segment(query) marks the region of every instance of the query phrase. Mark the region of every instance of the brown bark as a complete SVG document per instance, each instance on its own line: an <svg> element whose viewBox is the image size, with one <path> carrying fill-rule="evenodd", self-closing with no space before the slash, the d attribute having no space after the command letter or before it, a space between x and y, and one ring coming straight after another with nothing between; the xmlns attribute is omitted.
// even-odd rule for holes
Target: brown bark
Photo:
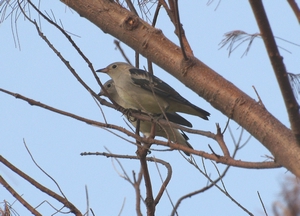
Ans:
<svg viewBox="0 0 300 216"><path fill-rule="evenodd" d="M199 60L190 56L190 61L184 61L180 47L177 46L166 38L160 30L156 29L136 16L132 13L111 1L105 0L91 1L93 0L75 0L71 1L65 0L60 0L79 13L80 16L85 17L105 32L117 38L171 74L210 103L214 107L246 129L250 133L266 147L274 156L276 161L281 164L297 176L300 177L300 148L290 130L281 123L262 106Z"/></svg>

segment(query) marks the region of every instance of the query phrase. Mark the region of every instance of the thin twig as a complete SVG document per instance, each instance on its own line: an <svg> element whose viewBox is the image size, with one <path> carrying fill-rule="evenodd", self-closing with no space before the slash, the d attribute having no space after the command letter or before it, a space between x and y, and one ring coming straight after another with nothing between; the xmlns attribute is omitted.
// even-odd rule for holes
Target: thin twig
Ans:
<svg viewBox="0 0 300 216"><path fill-rule="evenodd" d="M264 210L266 216L268 216L265 206L261 197L259 191L257 191L258 196L262 206Z"/></svg>
<svg viewBox="0 0 300 216"><path fill-rule="evenodd" d="M223 135L221 131L221 129L219 125L220 124L216 124L217 132L216 136L216 140L220 147L225 157L230 157L230 154L225 142L224 143Z"/></svg>
<svg viewBox="0 0 300 216"><path fill-rule="evenodd" d="M121 216L122 214L122 212L124 208L126 200L126 196L124 199L120 210L118 216Z"/></svg>
<svg viewBox="0 0 300 216"><path fill-rule="evenodd" d="M127 56L124 51L120 44L120 41L116 40L114 40L114 43L119 51L121 52L121 54L128 64L132 65L132 64Z"/></svg>
<svg viewBox="0 0 300 216"><path fill-rule="evenodd" d="M287 1L292 9L299 23L300 23L300 10L298 6L296 1L294 0L287 0Z"/></svg>
<svg viewBox="0 0 300 216"><path fill-rule="evenodd" d="M160 0L157 4L157 6L153 17L152 26L155 27L157 20L158 16L161 6L162 6Z"/></svg>
<svg viewBox="0 0 300 216"><path fill-rule="evenodd" d="M166 189L168 184L171 179L172 173L172 168L170 164L165 161L164 161L160 159L153 158L158 171L159 171L157 164L158 163L162 164L163 165L167 168L167 176L163 182L163 183L159 192L156 197L154 202L156 206L158 204L165 190L168 195L170 202L171 200L171 199ZM159 172L160 177L162 181L162 178L161 173Z"/></svg>
<svg viewBox="0 0 300 216"><path fill-rule="evenodd" d="M185 51L185 47L183 41L183 34L184 34L181 23L180 22L180 18L178 4L178 0L174 0L175 11L174 12L176 20L176 28L178 31L178 36L179 40L182 53L185 60L186 62L188 59L187 55Z"/></svg>
<svg viewBox="0 0 300 216"><path fill-rule="evenodd" d="M252 87L254 90L258 98L258 103L264 107L265 109L265 107L255 87L256 86L252 86Z"/></svg>
<svg viewBox="0 0 300 216"><path fill-rule="evenodd" d="M25 143L25 139L23 139L23 143L30 157L33 162L38 168L41 171L49 178L52 180L57 187L60 192L65 199L67 200L67 199L59 185L53 177L49 175L46 171L43 170L35 160L28 147L27 146L26 141Z"/></svg>
<svg viewBox="0 0 300 216"><path fill-rule="evenodd" d="M219 175L219 177L213 181L208 185L207 186L193 192L187 194L183 196L176 202L175 206L172 211L171 216L174 216L175 212L176 213L179 206L184 199L189 198L193 196L197 195L206 191L211 188L225 176L230 167L231 166L227 166L221 175ZM190 160L188 162L194 165L194 166L197 165Z"/></svg>

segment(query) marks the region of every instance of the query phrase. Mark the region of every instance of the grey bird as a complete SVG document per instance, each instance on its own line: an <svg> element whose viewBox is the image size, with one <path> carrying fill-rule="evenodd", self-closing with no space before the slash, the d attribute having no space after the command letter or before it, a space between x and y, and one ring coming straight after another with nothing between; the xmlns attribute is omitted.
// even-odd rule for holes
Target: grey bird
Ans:
<svg viewBox="0 0 300 216"><path fill-rule="evenodd" d="M108 74L113 80L115 84L116 89L120 97L132 108L136 109L143 110L150 114L159 114L163 112L180 112L198 116L208 121L208 116L210 116L210 113L194 105L184 98L174 89L166 83L160 79L150 73L140 69L136 68L129 64L121 62L116 62L109 65L105 68L96 71Z"/></svg>
<svg viewBox="0 0 300 216"><path fill-rule="evenodd" d="M159 125L157 124L155 128L155 134L156 136L160 136L170 140L171 141L188 147L192 149L194 148L187 142L188 138L183 132L181 133L178 129L172 128L169 126L165 126ZM124 100L119 96L117 91L113 80L109 80L103 85L110 97L119 105L123 107L128 107L128 106ZM152 123L148 121L142 121L141 119L140 124L140 130L146 137L150 136L151 133ZM137 121L132 121L127 117L128 121L135 127L137 126ZM101 96L105 96L107 97L106 93L105 93L102 89L98 95ZM190 154L185 152L185 154L189 156Z"/></svg>
<svg viewBox="0 0 300 216"><path fill-rule="evenodd" d="M140 69L136 68L129 64L121 62L116 62L109 65L105 68L96 71L106 73L114 80L116 90L120 98L121 98L127 103L130 108L134 109L143 110L150 114L160 114L164 112L172 113L173 112L180 112L198 116L208 121L208 116L210 116L210 113L198 107L191 103L180 95L179 93L166 83L160 79L150 73Z"/></svg>

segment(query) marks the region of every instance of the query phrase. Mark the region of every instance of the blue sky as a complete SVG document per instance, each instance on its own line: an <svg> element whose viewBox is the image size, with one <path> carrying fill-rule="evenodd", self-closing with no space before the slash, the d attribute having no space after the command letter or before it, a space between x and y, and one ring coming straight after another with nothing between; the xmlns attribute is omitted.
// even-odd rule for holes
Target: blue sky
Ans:
<svg viewBox="0 0 300 216"><path fill-rule="evenodd" d="M34 106L0 92L0 145L1 155L23 171L44 185L57 192L56 185L34 165L23 144L23 138L36 161L44 170L56 180L70 201L84 213L86 206L85 185L87 185L89 196L89 205L97 215L117 215L125 198L126 200L122 215L135 215L135 199L133 187L117 174L122 171L115 162L108 158L96 156L80 156L80 152L104 152L107 147L112 153L130 155L135 155L136 147L107 131ZM253 98L257 98L252 86L256 88L266 108L285 125L289 127L287 115L277 83L261 39L255 40L247 56L241 57L247 45L241 45L229 58L226 48L219 50L219 44L225 33L234 30L240 30L250 33L257 33L258 29L248 1L222 1L216 11L217 0L208 6L205 1L196 1L183 4L180 9L181 21L195 56ZM1 72L0 87L23 95L57 108L88 118L103 122L102 114L91 96L77 81L55 54L51 51L38 35L33 25L20 16L17 22L17 31L21 49L15 46L12 30L16 36L14 20L9 17L0 24L1 62ZM113 43L114 38L104 33L94 25L71 10L58 1L41 1L41 7L50 14L52 10L57 20L61 20L66 30L81 37L72 37L93 64L95 69L102 68L115 61L125 61ZM224 180L227 191L246 208L255 215L264 214L257 195L258 190L270 215L271 205L280 191L280 183L289 174L284 168L267 170L252 170L231 167ZM172 165L173 171L172 179L168 186L168 191L174 203L182 196L207 185L207 179L185 161L177 151L167 152L152 151L152 156L165 160ZM247 215L242 210L216 188L212 188L204 193L183 201L178 210L179 215ZM215 123L224 128L228 118L214 108L166 72L155 66L154 73L176 89L183 96L196 105L210 112L212 116L208 122L192 116L184 115L197 129L215 132ZM286 1L266 2L265 7L275 35L299 44L299 25ZM65 38L55 29L42 20L42 29L44 33L94 91L99 93L100 89L86 64L74 50ZM46 200L58 208L61 206L0 164L0 173L11 185L15 190L35 207ZM265 161L270 152L252 137L248 144L238 153L236 158L247 161ZM279 40L277 44L292 53L281 50L288 72L298 73L300 48ZM221 152L216 143L208 138L188 134L190 141L194 148L209 151L208 144L212 146L217 153ZM157 27L163 30L164 34L177 44L173 26L163 12L158 20ZM109 123L120 125L127 128L121 113L106 107L102 107ZM170 215L172 207L165 194L156 209L158 215ZM149 165L155 196L158 191L161 183L155 163ZM139 172L139 161L127 160L120 160L131 178L132 171ZM5 200L12 203L15 199L0 186L0 201ZM209 160L204 160L206 168L213 178L219 177L217 172ZM49 205L44 203L37 209L44 215L49 215L55 212ZM21 215L28 214L26 209L18 202L12 206ZM237 124L231 121L230 126L237 140L241 129ZM230 135L227 131L224 137L229 149L233 150L234 146ZM123 43L122 46L133 63L135 53ZM100 79L104 82L110 78L106 74L99 74ZM202 166L201 158L196 157L197 165ZM159 165L159 171L165 176L165 169ZM141 67L146 65L145 59L141 58ZM250 134L244 133L243 140L247 139ZM225 166L217 164L221 172ZM142 195L146 193L142 182ZM162 147L153 146L154 150ZM145 215L144 205L141 209Z"/></svg>

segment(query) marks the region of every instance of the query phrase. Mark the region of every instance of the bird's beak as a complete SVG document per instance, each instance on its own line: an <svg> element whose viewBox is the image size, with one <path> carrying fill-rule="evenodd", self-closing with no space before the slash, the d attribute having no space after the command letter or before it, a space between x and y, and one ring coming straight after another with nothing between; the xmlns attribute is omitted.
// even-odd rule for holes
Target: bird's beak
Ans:
<svg viewBox="0 0 300 216"><path fill-rule="evenodd" d="M104 68L96 70L96 72L108 73L109 70L107 68Z"/></svg>
<svg viewBox="0 0 300 216"><path fill-rule="evenodd" d="M104 95L103 93L105 93L101 90L98 94L99 97L100 95L100 97Z"/></svg>
<svg viewBox="0 0 300 216"><path fill-rule="evenodd" d="M103 96L107 97L107 95L103 89L102 88L98 94L98 96Z"/></svg>

